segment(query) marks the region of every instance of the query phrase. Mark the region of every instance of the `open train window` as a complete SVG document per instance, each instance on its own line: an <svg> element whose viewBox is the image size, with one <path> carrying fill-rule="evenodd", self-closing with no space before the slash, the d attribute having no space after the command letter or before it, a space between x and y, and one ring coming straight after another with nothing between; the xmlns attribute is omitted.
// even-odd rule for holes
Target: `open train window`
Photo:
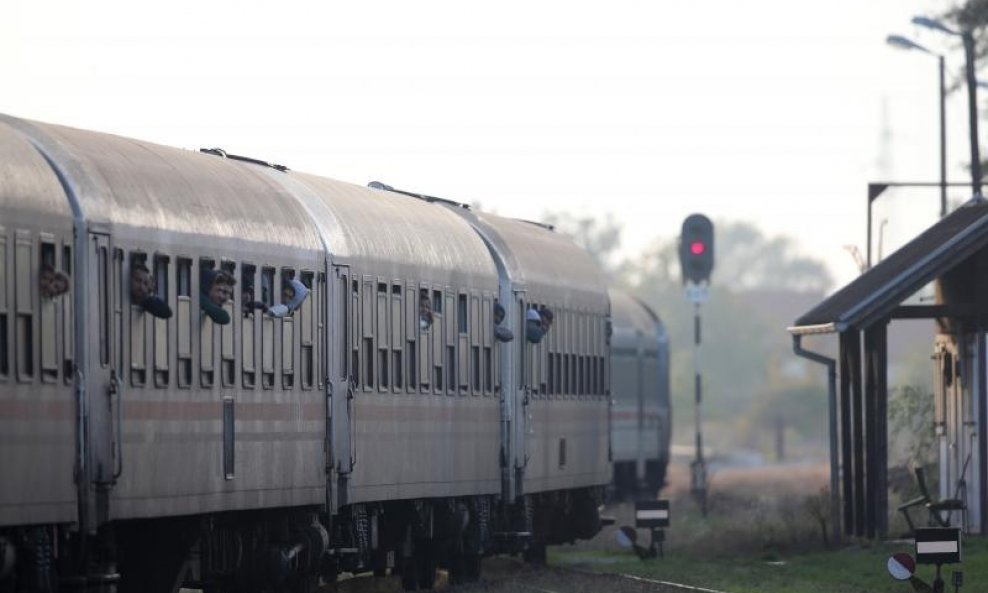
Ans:
<svg viewBox="0 0 988 593"><path fill-rule="evenodd" d="M200 386L205 389L211 389L215 382L214 351L214 322L209 316L200 313ZM199 270L200 280L205 277L208 271L215 269L215 260L202 257L199 261ZM200 299L206 298L210 287L199 285Z"/></svg>
<svg viewBox="0 0 988 593"><path fill-rule="evenodd" d="M464 334L468 332L468 319L467 294L459 294L457 304L457 318L458 332Z"/></svg>
<svg viewBox="0 0 988 593"><path fill-rule="evenodd" d="M62 341L63 345L62 354L63 380L65 384L72 384L74 380L74 347L73 298L64 298L62 302ZM62 252L62 271L71 278L73 266L72 261L72 248L68 245L63 245ZM123 338L119 341L121 357L123 353Z"/></svg>
<svg viewBox="0 0 988 593"><path fill-rule="evenodd" d="M170 380L168 337L169 321L155 316L152 321L154 334L154 376L155 386L161 388L168 387ZM170 302L169 270L170 258L164 255L155 255L154 263L155 294L167 303Z"/></svg>
<svg viewBox="0 0 988 593"><path fill-rule="evenodd" d="M221 306L229 314L231 322L220 326L220 374L221 384L225 387L232 387L236 385L235 330L238 319L236 304L241 301L237 296L237 288L235 285L230 299ZM223 260L220 264L220 269L232 278L236 280L236 263L229 260Z"/></svg>
<svg viewBox="0 0 988 593"><path fill-rule="evenodd" d="M275 268L266 267L262 269L261 282L261 291L260 300L269 308L275 304L274 289L274 284Z"/></svg>
<svg viewBox="0 0 988 593"><path fill-rule="evenodd" d="M41 359L41 370L40 377L42 382L51 383L58 381L57 342L57 300L52 298L46 298L42 295L39 310L39 336ZM41 269L56 270L56 248L53 242L43 240L40 245Z"/></svg>
<svg viewBox="0 0 988 593"><path fill-rule="evenodd" d="M295 344L295 317L287 316L281 319L282 332L281 353L282 388L288 390L293 389L295 384L295 366L294 362ZM281 286L286 286L295 276L295 270L291 268L281 268ZM278 294L283 305L291 300L282 289Z"/></svg>
<svg viewBox="0 0 988 593"><path fill-rule="evenodd" d="M131 386L140 387L146 385L146 344L145 339L146 317L140 303L130 302L130 321L130 368ZM147 269L147 255L140 252L131 252L128 268L128 278L132 277L136 269Z"/></svg>
<svg viewBox="0 0 988 593"><path fill-rule="evenodd" d="M242 351L242 386L247 389L253 389L256 384L255 338L257 319L256 311L249 303L259 300L256 293L256 265L243 263L241 267L241 286L243 317L241 328Z"/></svg>

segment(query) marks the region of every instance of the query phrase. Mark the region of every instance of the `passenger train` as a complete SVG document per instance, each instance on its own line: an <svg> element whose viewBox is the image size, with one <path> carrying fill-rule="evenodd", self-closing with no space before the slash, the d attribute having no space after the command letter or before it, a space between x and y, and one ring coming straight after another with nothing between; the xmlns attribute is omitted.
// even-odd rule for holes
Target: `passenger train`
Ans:
<svg viewBox="0 0 988 593"><path fill-rule="evenodd" d="M569 240L543 226L471 210L458 204L334 181L214 150L181 150L111 135L0 116L0 591L176 591L181 585L210 591L306 591L344 571L395 572L407 590L430 589L440 566L458 583L478 578L483 555L518 551L534 562L544 559L546 545L592 537L599 529L598 507L613 473L609 451L611 364L609 354L610 310L624 310L589 257ZM173 314L159 317L132 297L131 282L141 266L150 271L156 295ZM656 319L638 311L647 328L634 338L615 325L615 339L627 347L654 353L661 339ZM231 298L221 303L224 322L203 313L212 294L205 281L221 273L235 282ZM309 295L288 315L271 314L281 302L280 287L298 281ZM537 344L526 339L532 311L554 312L551 325ZM68 279L68 292L53 295L41 286L51 270ZM493 313L501 309L513 340L499 341ZM664 363L654 356L644 374ZM654 402L637 400L650 415Z"/></svg>
<svg viewBox="0 0 988 593"><path fill-rule="evenodd" d="M641 496L655 496L665 484L671 441L670 371L669 340L665 326L652 309L626 292L612 289L610 293L612 333L610 344L612 414L611 435L614 495L619 499Z"/></svg>

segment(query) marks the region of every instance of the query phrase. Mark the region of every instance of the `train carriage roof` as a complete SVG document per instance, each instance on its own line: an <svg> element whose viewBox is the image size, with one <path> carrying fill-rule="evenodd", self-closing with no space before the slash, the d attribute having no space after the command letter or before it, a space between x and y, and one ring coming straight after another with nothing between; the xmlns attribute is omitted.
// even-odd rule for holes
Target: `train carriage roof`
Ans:
<svg viewBox="0 0 988 593"><path fill-rule="evenodd" d="M605 310L608 305L607 285L601 270L587 252L580 248L569 238L541 225L521 220L507 218L487 213L477 212L476 216L482 227L484 233L503 257L512 282L523 284L531 301L550 300L559 301L568 306Z"/></svg>
<svg viewBox="0 0 988 593"><path fill-rule="evenodd" d="M89 223L126 226L157 232L175 232L275 244L291 248L322 250L318 234L301 205L277 184L240 163L198 152L167 147L118 136L35 122L0 115L0 120L15 128L60 169L71 189L79 198L83 214Z"/></svg>
<svg viewBox="0 0 988 593"><path fill-rule="evenodd" d="M611 305L611 318L613 333L612 344L618 345L627 339L634 338L638 333L652 340L665 339L665 328L661 321L652 309L625 291L617 289L610 289L609 293Z"/></svg>
<svg viewBox="0 0 988 593"><path fill-rule="evenodd" d="M484 243L467 223L452 213L414 198L312 175L293 173L279 181L306 205L330 252L340 262L370 263L379 271L387 267L393 277L416 277L426 280L444 280L450 277L475 280L482 279L495 287L497 279L496 268Z"/></svg>
<svg viewBox="0 0 988 593"><path fill-rule="evenodd" d="M0 162L4 163L3 172L0 176L0 207L5 212L34 217L56 215L70 221L72 213L59 180L43 157L26 138L4 122L0 122Z"/></svg>

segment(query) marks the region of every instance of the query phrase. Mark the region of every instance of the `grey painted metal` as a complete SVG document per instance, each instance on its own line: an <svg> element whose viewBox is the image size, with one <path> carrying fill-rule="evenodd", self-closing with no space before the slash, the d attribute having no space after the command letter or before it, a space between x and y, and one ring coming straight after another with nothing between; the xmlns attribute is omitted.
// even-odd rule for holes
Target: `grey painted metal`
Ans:
<svg viewBox="0 0 988 593"><path fill-rule="evenodd" d="M176 373L175 318L159 325L127 301L113 301L126 316L112 342L113 370L101 364L95 355L84 367L93 468L97 491L110 492L109 516L102 519L197 513L220 510L323 503L323 469L324 401L318 391L244 390L235 386L200 389L197 379L191 389L176 387L172 377L167 387L126 385L121 398L123 426L115 426L106 403L110 391L109 370L126 377L131 361L124 342L115 338L145 327L148 348L161 348L161 363ZM255 174L247 166L211 156L117 137L6 118L7 122L26 136L56 165L77 197L89 232L108 238L108 248L164 254L197 262L202 257L239 263L320 269L324 251L318 233L298 201L264 176ZM225 481L222 470L222 398L233 394L237 407L237 479ZM95 292L95 278L80 278L87 266L76 267L78 293ZM219 345L221 332L193 316L195 330L214 332L206 339ZM126 272L121 270L110 293L125 295ZM127 466L115 483L111 475L122 454ZM277 436L292 431L307 435L300 440L285 441ZM161 331L167 342L151 343L152 331ZM198 274L192 274L192 295L198 294ZM199 360L199 341L194 339L193 360ZM241 323L238 309L232 309L235 323ZM95 295L80 310L92 309ZM220 353L218 347L212 351L215 366ZM114 443L118 432L123 442Z"/></svg>
<svg viewBox="0 0 988 593"><path fill-rule="evenodd" d="M510 435L511 440L505 448L511 452L515 469L515 494L606 484L610 478L608 455L609 426L607 397L539 396L525 380L537 350L524 339L524 312L529 303L545 304L559 313L563 311L580 312L598 320L610 315L606 282L601 271L589 256L568 238L538 224L477 212L472 223L483 234L507 272L511 290L510 307L505 304L511 329L516 337L509 348L522 364L501 368L514 374L502 378L502 384L515 391L502 394L513 404ZM598 343L588 345L606 358L606 336L598 335ZM555 324L546 337L546 341L565 338L550 337L555 332L556 336L563 330ZM559 449L567 449L567 463L558 463ZM560 343L561 348L578 347Z"/></svg>
<svg viewBox="0 0 988 593"><path fill-rule="evenodd" d="M0 276L0 316L4 316L7 329L3 349L7 355L8 373L0 378L0 524L5 525L77 521L77 495L72 476L79 444L77 440L77 404L70 376L66 383L61 361L72 354L70 329L73 319L71 298L79 284L73 273L73 287L69 294L42 302L37 292L41 241L54 243L56 262L63 256L63 246L72 247L73 214L58 178L30 141L5 122L0 122L0 160L4 165L4 174L0 176ZM18 378L18 326L23 323L34 337L31 358L35 363L31 376ZM42 380L39 351L48 340L55 340L56 366L53 381ZM53 321L52 335L42 335L42 316ZM26 270L22 270L23 260L18 264L17 251L30 249ZM18 303L18 293L29 298L29 303Z"/></svg>
<svg viewBox="0 0 988 593"><path fill-rule="evenodd" d="M373 500L490 494L500 491L498 445L499 407L496 398L428 393L394 393L389 389L365 389L356 392L349 408L344 398L333 397L333 439L337 456L334 467L339 477L337 499L350 503ZM446 294L498 294L498 272L484 243L464 220L450 212L417 199L305 174L279 175L268 173L299 199L320 231L334 265L347 265L352 278L402 287L440 289ZM437 327L417 333L416 340L420 348L442 339ZM338 316L340 307L331 307L331 325L344 322ZM349 381L338 383L335 393L346 393ZM446 322L455 323L453 311L446 311Z"/></svg>
<svg viewBox="0 0 988 593"><path fill-rule="evenodd" d="M668 363L668 337L664 326L655 314L643 304L624 291L612 289L610 293L612 326L611 349L611 390L613 403L611 434L611 442L614 462L635 462L637 478L643 481L646 461L653 461L663 465L667 463L671 432Z"/></svg>
<svg viewBox="0 0 988 593"><path fill-rule="evenodd" d="M522 478L526 462L524 443L526 439L525 422L516 415L523 404L525 394L523 390L518 388L521 368L517 350L519 341L523 340L524 325L521 321L521 303L526 302L524 285L512 283L511 271L519 268L518 262L497 231L479 218L473 211L445 202L437 203L468 221L487 246L498 272L498 301L505 310L504 323L516 338L512 342L496 344L499 351L498 359L500 414L500 442L502 463L501 474L501 495L506 500L513 500L522 494Z"/></svg>

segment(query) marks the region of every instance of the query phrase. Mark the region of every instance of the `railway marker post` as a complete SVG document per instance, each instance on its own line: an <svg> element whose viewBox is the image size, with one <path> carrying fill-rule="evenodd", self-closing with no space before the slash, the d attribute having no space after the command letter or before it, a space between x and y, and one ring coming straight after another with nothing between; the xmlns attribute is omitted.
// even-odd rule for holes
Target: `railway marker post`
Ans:
<svg viewBox="0 0 988 593"><path fill-rule="evenodd" d="M696 456L691 465L691 494L699 503L703 517L707 515L707 471L703 454L701 420L702 376L700 365L701 325L700 304L707 300L711 274L714 264L714 227L709 218L702 214L692 214L684 220L680 237L679 254L683 283L687 285L686 296L694 305L694 331L695 411L695 432Z"/></svg>
<svg viewBox="0 0 988 593"><path fill-rule="evenodd" d="M651 534L650 544L646 555L639 554L642 559L659 557L664 559L663 544L665 537L664 529L668 527L670 519L669 502L667 499L649 500L635 501L636 528L648 528Z"/></svg>

